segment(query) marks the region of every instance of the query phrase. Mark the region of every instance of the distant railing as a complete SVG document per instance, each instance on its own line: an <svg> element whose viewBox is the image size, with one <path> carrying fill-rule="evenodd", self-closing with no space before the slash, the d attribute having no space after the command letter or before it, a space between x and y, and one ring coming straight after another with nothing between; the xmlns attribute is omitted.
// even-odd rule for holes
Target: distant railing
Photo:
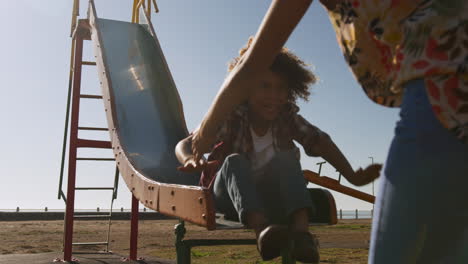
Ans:
<svg viewBox="0 0 468 264"><path fill-rule="evenodd" d="M359 209L351 210L345 210L340 209L337 212L338 219L372 219L373 210L357 210ZM23 209L18 207L15 209L0 209L0 212L64 212L66 209L50 209L46 207L42 209ZM98 207L95 209L75 209L75 212L109 212L111 209L103 209ZM125 208L121 207L120 209L114 210L114 212L131 212L131 208ZM145 208L138 210L141 212L156 212L153 210Z"/></svg>
<svg viewBox="0 0 468 264"><path fill-rule="evenodd" d="M0 212L65 212L65 209L50 209L46 207L42 209L30 209L17 207L16 209L0 209ZM102 209L98 207L95 209L75 209L75 212L110 212L110 209ZM122 207L119 209L113 209L113 212L131 212L131 208L126 209ZM139 210L141 212L154 212L156 211L146 208L144 208Z"/></svg>
<svg viewBox="0 0 468 264"><path fill-rule="evenodd" d="M372 219L373 211L374 210L357 210L359 209L351 210L344 210L340 209L339 211L338 209L337 215L338 219Z"/></svg>

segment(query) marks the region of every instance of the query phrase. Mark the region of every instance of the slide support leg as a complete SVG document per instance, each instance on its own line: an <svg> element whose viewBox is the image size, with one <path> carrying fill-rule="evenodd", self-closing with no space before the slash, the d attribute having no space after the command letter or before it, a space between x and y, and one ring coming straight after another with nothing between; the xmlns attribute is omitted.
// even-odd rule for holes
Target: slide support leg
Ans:
<svg viewBox="0 0 468 264"><path fill-rule="evenodd" d="M191 249L189 245L187 245L183 239L185 235L186 231L185 225L184 221L180 221L180 223L175 226L175 230L176 240L175 244L176 248L177 260L177 264L190 264L191 262Z"/></svg>

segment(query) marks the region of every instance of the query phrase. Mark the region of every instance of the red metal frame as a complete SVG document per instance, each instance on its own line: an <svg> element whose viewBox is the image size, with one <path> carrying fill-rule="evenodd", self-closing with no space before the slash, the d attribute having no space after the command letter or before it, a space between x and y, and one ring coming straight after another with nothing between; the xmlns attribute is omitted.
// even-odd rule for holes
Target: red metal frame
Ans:
<svg viewBox="0 0 468 264"><path fill-rule="evenodd" d="M138 232L138 226L139 206L139 202L137 198L132 194L132 203L131 220L131 224L130 245L130 260L137 260L137 252Z"/></svg>
<svg viewBox="0 0 468 264"><path fill-rule="evenodd" d="M71 119L70 134L68 175L67 194L66 209L65 224L64 247L64 261L72 261L72 248L73 234L75 193L76 181L76 165L78 141L78 128L80 96L82 63L83 43L83 38L79 33L75 37L75 52L74 57L73 80L73 91L72 104Z"/></svg>
<svg viewBox="0 0 468 264"><path fill-rule="evenodd" d="M84 40L90 40L89 24L87 20L80 20L73 41L75 42L74 63L73 61L72 103L70 127L69 149L68 164L68 174L67 193L64 234L64 261L77 261L72 257L73 239L74 213L76 182L77 148L112 148L110 141L89 140L78 138L79 122L80 98L87 98L81 94L82 65L87 64L83 62L83 44ZM130 255L130 260L137 260L138 218L138 201L132 194L132 215L131 226Z"/></svg>

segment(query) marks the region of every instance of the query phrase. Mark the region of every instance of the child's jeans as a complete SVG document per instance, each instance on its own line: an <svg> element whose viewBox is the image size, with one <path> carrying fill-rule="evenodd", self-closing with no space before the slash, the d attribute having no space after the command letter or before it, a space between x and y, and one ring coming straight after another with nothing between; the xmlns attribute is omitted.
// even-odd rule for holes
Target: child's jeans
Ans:
<svg viewBox="0 0 468 264"><path fill-rule="evenodd" d="M312 202L309 194L306 188L306 184L299 161L295 157L294 152L279 152L266 166L265 175L258 180L254 179L252 174L250 161L242 155L238 154L231 154L225 160L215 180L214 187L214 193L217 210L229 217L239 217L240 221L246 225L246 212L264 212L270 223L283 224L288 223L288 217L295 211L299 209L312 207Z"/></svg>
<svg viewBox="0 0 468 264"><path fill-rule="evenodd" d="M380 179L380 185L375 207L369 256L369 264L397 264L468 263L468 146L464 144L442 126L433 113L427 96L424 82L420 80L407 82L400 114L401 119L397 124L385 167L384 174Z"/></svg>

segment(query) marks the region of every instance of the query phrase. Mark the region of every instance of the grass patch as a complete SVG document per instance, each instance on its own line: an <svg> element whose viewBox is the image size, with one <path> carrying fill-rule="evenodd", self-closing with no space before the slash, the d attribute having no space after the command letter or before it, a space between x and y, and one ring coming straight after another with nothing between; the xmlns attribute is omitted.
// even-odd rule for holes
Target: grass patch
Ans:
<svg viewBox="0 0 468 264"><path fill-rule="evenodd" d="M55 233L57 234L61 232L54 232L46 230L32 230L30 231L19 231L17 234L17 235L22 236L36 236L47 235ZM63 234L63 231L62 232Z"/></svg>
<svg viewBox="0 0 468 264"><path fill-rule="evenodd" d="M320 263L324 263L349 264L367 264L368 249L360 249L338 248L328 248L326 249L320 249L321 259Z"/></svg>
<svg viewBox="0 0 468 264"><path fill-rule="evenodd" d="M194 257L198 258L200 257L204 257L213 255L213 253L208 251L203 251L192 249L191 251L191 255Z"/></svg>
<svg viewBox="0 0 468 264"><path fill-rule="evenodd" d="M244 245L246 246L222 246L204 247L196 248L191 251L193 264L281 264L281 258L277 258L271 261L262 261L257 251L254 246ZM367 264L367 258L368 250L363 248L354 249L342 248L324 248L320 250L321 258L321 263L326 264ZM176 258L174 249L169 248L155 252L154 251L154 256L172 259Z"/></svg>
<svg viewBox="0 0 468 264"><path fill-rule="evenodd" d="M31 249L35 247L28 245L22 245L18 247L21 247L19 248L26 249Z"/></svg>
<svg viewBox="0 0 468 264"><path fill-rule="evenodd" d="M332 226L328 226L325 228L330 229L338 229L345 230L362 231L369 231L370 229L370 225L356 224L337 224L339 225Z"/></svg>
<svg viewBox="0 0 468 264"><path fill-rule="evenodd" d="M368 244L370 225L369 221L351 221L342 221L334 226L312 226L310 231L318 236L323 247L320 251L322 261L319 263L334 264L367 264ZM51 251L59 252L63 242L63 221L39 221L26 224L19 222L9 222L3 225L0 231L0 236L3 240L0 244L0 255L11 254L38 253ZM139 256L155 257L176 260L176 253L174 245L173 226L179 222L175 220L156 221L144 221L140 223L139 246ZM228 246L196 247L192 249L192 264L281 264L281 258L270 261L262 261L254 245L238 245L236 246ZM247 229L233 230L223 230L208 232L203 228L188 224L190 238L203 238L246 239L255 237L252 231ZM110 249L114 252L125 255L129 253L129 221L115 221L112 225L111 237L112 241ZM90 241L102 239L103 225L90 221L83 221L75 231L78 241ZM94 245L86 247L77 247L77 251L95 251L102 250L101 246Z"/></svg>

